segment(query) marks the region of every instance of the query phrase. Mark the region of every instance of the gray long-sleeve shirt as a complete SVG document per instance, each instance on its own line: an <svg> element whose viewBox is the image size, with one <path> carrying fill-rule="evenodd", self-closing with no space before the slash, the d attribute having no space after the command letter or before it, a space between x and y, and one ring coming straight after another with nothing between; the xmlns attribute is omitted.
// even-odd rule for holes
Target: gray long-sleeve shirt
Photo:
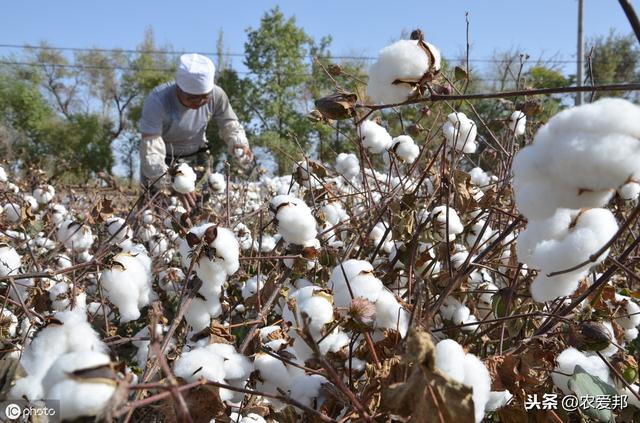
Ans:
<svg viewBox="0 0 640 423"><path fill-rule="evenodd" d="M237 128L241 128L236 115L231 106L224 90L218 86L214 86L211 97L207 103L198 109L190 109L181 104L177 96L175 81L160 85L153 89L145 101L139 126L140 132L144 134L160 135L164 141L167 155L188 155L194 153L204 145L206 139L205 133L208 122L212 119L217 123L223 138L228 145L235 143L246 143L246 138L242 130L241 140L237 140Z"/></svg>

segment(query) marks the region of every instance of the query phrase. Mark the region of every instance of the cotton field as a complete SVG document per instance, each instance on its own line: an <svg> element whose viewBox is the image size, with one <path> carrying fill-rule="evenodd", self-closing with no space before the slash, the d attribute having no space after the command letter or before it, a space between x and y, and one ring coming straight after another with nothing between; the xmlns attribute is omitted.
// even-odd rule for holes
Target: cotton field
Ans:
<svg viewBox="0 0 640 423"><path fill-rule="evenodd" d="M59 399L62 419L69 421L286 422L400 421L483 422L566 421L573 413L530 406L532 395L624 396L629 405L605 412L579 411L597 421L634 421L640 413L638 374L639 277L640 107L621 98L605 98L577 107L569 107L543 122L515 102L505 102L502 125L492 129L462 101L449 101L435 114L420 113L398 131L390 105L401 109L421 100L429 106L432 87L441 83L441 51L421 39L402 40L383 48L369 72L368 99L348 105L350 151L339 154L333 163L307 157L291 163L290 174L241 178L211 171L200 178L186 162L171 168L171 184L158 193L108 187L96 182L80 188L51 182L40 172L19 172L12 162L0 167L0 262L2 368L1 396L9 400ZM322 125L334 125L339 116L317 103ZM193 210L179 199L193 192L200 200ZM412 132L403 129L428 121L431 127Z"/></svg>

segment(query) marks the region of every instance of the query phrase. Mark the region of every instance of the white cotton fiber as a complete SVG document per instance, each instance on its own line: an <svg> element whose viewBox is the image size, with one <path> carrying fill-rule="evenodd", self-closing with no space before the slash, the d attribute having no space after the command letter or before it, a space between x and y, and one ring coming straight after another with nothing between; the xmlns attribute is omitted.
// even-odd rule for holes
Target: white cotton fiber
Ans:
<svg viewBox="0 0 640 423"><path fill-rule="evenodd" d="M433 227L442 238L445 238L447 232L450 241L454 240L458 234L463 233L464 227L455 209L443 205L435 207L431 212L430 216L432 220ZM447 220L447 215L448 217L448 223Z"/></svg>
<svg viewBox="0 0 640 423"><path fill-rule="evenodd" d="M303 245L314 240L317 236L316 221L309 208L304 201L289 195L278 195L271 200L270 209L277 222L278 231L287 242L298 245Z"/></svg>
<svg viewBox="0 0 640 423"><path fill-rule="evenodd" d="M514 189L519 210L530 219L542 219L551 215L555 208L601 207L607 203L616 189L627 183L630 177L640 173L640 146L638 140L640 129L640 108L629 101L621 99L605 98L592 103L564 110L553 117L536 133L533 143L520 151L516 156L513 163Z"/></svg>
<svg viewBox="0 0 640 423"><path fill-rule="evenodd" d="M568 386L568 380L575 371L575 367L579 365L589 374L597 377L607 384L612 385L612 382L607 365L598 355L588 356L574 348L570 347L558 355L556 359L557 365L552 375L553 383L566 394L570 394L571 392Z"/></svg>
<svg viewBox="0 0 640 423"><path fill-rule="evenodd" d="M55 188L50 185L46 184L34 189L33 196L36 200L38 204L47 204L52 201L55 195Z"/></svg>
<svg viewBox="0 0 640 423"><path fill-rule="evenodd" d="M519 111L514 111L509 118L508 123L509 128L511 132L515 134L515 136L520 136L525 133L526 125L526 116L523 112Z"/></svg>
<svg viewBox="0 0 640 423"><path fill-rule="evenodd" d="M340 174L342 174L345 178L350 179L356 176L360 173L360 168L359 161L356 155L351 153L340 153L336 158L335 170Z"/></svg>
<svg viewBox="0 0 640 423"><path fill-rule="evenodd" d="M399 159L403 162L408 164L412 164L418 157L420 152L419 148L411 137L407 135L402 135L393 139L389 150L394 152Z"/></svg>
<svg viewBox="0 0 640 423"><path fill-rule="evenodd" d="M603 209L589 209L585 211L575 210L559 209L553 216L545 221L531 221L526 230L521 233L517 248L519 259L530 267L541 269L531 288L533 299L540 302L552 300L560 296L572 294L578 286L579 280L586 276L589 267L602 261L606 258L608 251L602 254L595 262L586 264L578 270L548 278L549 273L566 269L588 260L590 256L597 251L614 236L618 228L615 218L609 210Z"/></svg>
<svg viewBox="0 0 640 423"><path fill-rule="evenodd" d="M70 249L76 252L80 252L88 250L93 243L93 236L90 228L88 225L67 219L58 227L57 236L58 240L64 244L66 248Z"/></svg>
<svg viewBox="0 0 640 423"><path fill-rule="evenodd" d="M485 187L491 183L491 178L481 167L475 167L469 171L470 179L471 183L479 187Z"/></svg>
<svg viewBox="0 0 640 423"><path fill-rule="evenodd" d="M456 150L466 153L472 153L476 152L477 144L475 140L477 135L477 128L475 122L467 117L463 112L455 112L448 115L447 120L443 126L443 133L448 142L448 145Z"/></svg>
<svg viewBox="0 0 640 423"><path fill-rule="evenodd" d="M373 154L379 154L386 150L392 144L392 138L389 134L386 129L379 125L375 122L370 120L366 120L361 123L359 130L359 136L363 146L366 150Z"/></svg>
<svg viewBox="0 0 640 423"><path fill-rule="evenodd" d="M213 193L220 194L224 192L226 188L226 183L225 176L221 174L216 172L217 173L212 173L208 175L207 180L208 184L211 189Z"/></svg>
<svg viewBox="0 0 640 423"><path fill-rule="evenodd" d="M15 249L7 244L0 244L0 277L4 276L13 275L17 274L21 265L21 256L17 253Z"/></svg>
<svg viewBox="0 0 640 423"><path fill-rule="evenodd" d="M417 40L400 40L380 50L378 60L369 68L368 94L374 102L387 104L403 102L416 93L415 88L407 83L394 84L394 81L399 80L417 82L430 70L434 72L440 69L440 52L433 45L426 43L435 60L419 45Z"/></svg>
<svg viewBox="0 0 640 423"><path fill-rule="evenodd" d="M461 345L455 341L450 339L446 339L437 343L435 355L436 357L435 366L452 379L463 384L464 378L464 361L465 353Z"/></svg>
<svg viewBox="0 0 640 423"><path fill-rule="evenodd" d="M172 186L175 191L182 194L187 194L195 191L195 184L197 176L193 170L189 165L185 163L178 164L178 166L173 177Z"/></svg>
<svg viewBox="0 0 640 423"><path fill-rule="evenodd" d="M103 271L100 276L100 282L108 299L117 306L121 316L120 322L125 323L133 320L137 320L140 316L140 308L149 304L151 291L151 277L150 270L147 266L146 261L149 258L143 253L132 254L123 252L113 257L111 267Z"/></svg>

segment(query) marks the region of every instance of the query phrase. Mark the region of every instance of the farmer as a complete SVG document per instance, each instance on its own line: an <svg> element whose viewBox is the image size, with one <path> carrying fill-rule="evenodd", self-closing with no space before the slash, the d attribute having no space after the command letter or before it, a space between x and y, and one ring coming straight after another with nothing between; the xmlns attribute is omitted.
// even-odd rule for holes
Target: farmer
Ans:
<svg viewBox="0 0 640 423"><path fill-rule="evenodd" d="M205 166L208 160L207 143L205 133L208 122L212 118L218 125L220 137L225 141L229 152L243 163L249 163L254 159L244 131L235 114L223 89L214 84L215 67L211 60L199 54L183 54L180 59L176 74L175 82L165 83L154 88L145 100L139 127L142 137L140 148L140 176L142 185L147 187L167 171L169 165L179 160L188 162L193 166ZM196 203L195 192L182 196L187 209L195 207ZM168 178L164 177L160 183L166 183Z"/></svg>

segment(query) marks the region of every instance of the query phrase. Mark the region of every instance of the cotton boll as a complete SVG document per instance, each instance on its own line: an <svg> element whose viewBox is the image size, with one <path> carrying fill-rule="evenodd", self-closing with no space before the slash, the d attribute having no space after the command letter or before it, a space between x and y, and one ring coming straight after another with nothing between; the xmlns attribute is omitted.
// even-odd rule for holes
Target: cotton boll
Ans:
<svg viewBox="0 0 640 423"><path fill-rule="evenodd" d="M172 186L175 191L182 194L187 194L195 191L195 184L197 176L193 170L189 165L185 163L180 163L177 167L174 172L172 183Z"/></svg>
<svg viewBox="0 0 640 423"><path fill-rule="evenodd" d="M212 173L208 175L207 180L208 184L214 194L220 194L224 192L226 188L226 181L224 175L217 173Z"/></svg>
<svg viewBox="0 0 640 423"><path fill-rule="evenodd" d="M541 272L532 285L532 294L536 301L546 301L558 298L548 296L557 292L566 292L564 296L574 292L579 280L585 276L590 266L601 262L606 258L608 251L604 253L593 262L588 264L577 270L570 273L562 274L549 278L548 273L565 269L586 261L617 233L618 226L614 216L608 209L590 209L583 212L579 211L574 211L568 214L574 216L568 228L565 236L554 239L540 239L527 261L528 265L540 268ZM554 285L547 288L542 288L541 284ZM558 213L565 214L561 209Z"/></svg>
<svg viewBox="0 0 640 423"><path fill-rule="evenodd" d="M486 412L493 412L503 407L509 403L514 396L507 390L502 391L491 391L489 394L489 399L486 405Z"/></svg>
<svg viewBox="0 0 640 423"><path fill-rule="evenodd" d="M614 319L623 329L628 330L636 328L640 323L640 306L629 297L618 294L615 294L615 305L619 308L616 314L621 316Z"/></svg>
<svg viewBox="0 0 640 423"><path fill-rule="evenodd" d="M121 316L120 322L125 323L137 319L141 316L139 308L148 304L150 291L150 274L142 260L129 253L119 253L112 260L112 266L108 269L102 272L100 276L100 282L108 299L117 307Z"/></svg>
<svg viewBox="0 0 640 423"><path fill-rule="evenodd" d="M638 336L639 332L637 328L632 328L634 329L629 329L625 330L624 337L625 341L629 343L633 342Z"/></svg>
<svg viewBox="0 0 640 423"><path fill-rule="evenodd" d="M393 139L390 151L393 151L404 163L411 164L416 160L420 152L419 148L411 137L407 135L402 135Z"/></svg>
<svg viewBox="0 0 640 423"><path fill-rule="evenodd" d="M335 170L340 174L341 174L348 179L352 179L360 173L360 168L359 161L356 155L351 153L340 153L336 158Z"/></svg>
<svg viewBox="0 0 640 423"><path fill-rule="evenodd" d="M297 303L298 325L302 328L306 325L314 339L319 340L322 336L322 330L325 325L333 321L333 310L332 297L328 294L319 292ZM293 325L297 326L294 320Z"/></svg>
<svg viewBox="0 0 640 423"><path fill-rule="evenodd" d="M475 167L469 172L470 178L470 182L475 185L479 187L484 187L491 184L491 179L489 175L485 171L479 167Z"/></svg>
<svg viewBox="0 0 640 423"><path fill-rule="evenodd" d="M376 313L376 322L377 326L383 328L397 330L404 339L408 330L408 326L410 317L409 313L404 309L401 306L392 292L386 289L382 289L375 303Z"/></svg>
<svg viewBox="0 0 640 423"><path fill-rule="evenodd" d="M380 50L378 60L369 68L369 79L367 88L368 94L374 102L387 104L403 102L417 93L413 85L402 83L393 83L398 80L417 82L428 72L435 74L440 70L440 51L429 43L425 43L430 53L420 46L418 40L400 40Z"/></svg>
<svg viewBox="0 0 640 423"><path fill-rule="evenodd" d="M10 339L16 337L16 331L18 323L18 319L11 311L6 308L4 308L0 317L0 329L3 336L0 340L0 346L5 345L2 339Z"/></svg>
<svg viewBox="0 0 640 423"><path fill-rule="evenodd" d="M16 223L20 222L22 218L21 215L21 208L18 204L14 203L8 203L4 205L3 211L4 210L3 214L6 220L11 223Z"/></svg>
<svg viewBox="0 0 640 423"><path fill-rule="evenodd" d="M193 382L202 378L206 380L223 383L225 374L224 369L224 363L222 357L212 352L207 348L197 348L187 352L183 352L179 359L174 363L173 370L175 375L184 379L188 382Z"/></svg>
<svg viewBox="0 0 640 423"><path fill-rule="evenodd" d="M476 423L480 423L483 420L485 412L485 408L488 401L491 389L491 378L487 369L481 361L477 357L472 354L466 354L464 358L464 378L462 383L474 389L472 394L474 406Z"/></svg>
<svg viewBox="0 0 640 423"><path fill-rule="evenodd" d="M187 323L192 329L192 333L197 333L203 330L209 326L211 321L211 317L210 310L212 309L211 304L207 304L207 299L203 298L194 298L185 312L185 319ZM218 301L218 305L220 301L217 298L213 301Z"/></svg>
<svg viewBox="0 0 640 423"><path fill-rule="evenodd" d="M9 244L0 243L0 277L18 274L21 263L21 256L17 253L15 249L8 245Z"/></svg>
<svg viewBox="0 0 640 423"><path fill-rule="evenodd" d="M95 352L68 353L62 356L53 364L44 380L46 398L60 400L60 418L69 420L84 416L95 416L101 413L108 404L110 399L115 392L116 386L115 380L111 381L100 378L69 377L74 373L80 373L85 369L93 369L99 366L109 366L110 362L108 355Z"/></svg>
<svg viewBox="0 0 640 423"><path fill-rule="evenodd" d="M140 238L143 242L149 242L150 239L157 234L157 230L156 227L151 224L144 224L140 229L138 233L138 234Z"/></svg>
<svg viewBox="0 0 640 423"><path fill-rule="evenodd" d="M607 384L612 385L612 381L609 373L609 369L604 361L596 355L588 356L574 348L570 347L559 354L556 360L557 365L555 369L556 371L551 374L554 384L566 394L570 394L571 392L568 386L568 379L574 374L576 366L581 366L589 375L598 377Z"/></svg>
<svg viewBox="0 0 640 423"><path fill-rule="evenodd" d="M33 213L37 212L39 208L39 204L37 200L32 196L24 193L23 198L24 202L26 206L28 206Z"/></svg>
<svg viewBox="0 0 640 423"><path fill-rule="evenodd" d="M0 182L5 183L9 180L8 179L6 172L4 168L0 166Z"/></svg>
<svg viewBox="0 0 640 423"><path fill-rule="evenodd" d="M465 360L465 353L461 345L454 340L446 339L436 343L435 354L435 367L457 382L463 383L465 378L465 368L464 364Z"/></svg>
<svg viewBox="0 0 640 423"><path fill-rule="evenodd" d="M291 384L291 377L285 364L280 360L270 355L263 353L257 353L254 360L254 368L259 371L261 379L278 387L288 388Z"/></svg>
<svg viewBox="0 0 640 423"><path fill-rule="evenodd" d="M93 236L89 226L72 220L67 219L59 226L57 233L58 240L64 244L66 248L70 249L76 252L80 252L88 250L93 243Z"/></svg>
<svg viewBox="0 0 640 423"><path fill-rule="evenodd" d="M33 195L38 204L47 204L52 201L55 195L55 188L50 185L46 184L42 186L35 189Z"/></svg>
<svg viewBox="0 0 640 423"><path fill-rule="evenodd" d="M361 123L359 134L363 147L373 154L379 154L386 150L392 144L392 138L389 134L386 129L379 125L375 122L370 120L366 120Z"/></svg>
<svg viewBox="0 0 640 423"><path fill-rule="evenodd" d="M313 407L313 400L319 396L321 392L321 388L323 384L328 383L328 380L322 375L313 374L311 375L301 375L293 379L290 387L291 398L310 407Z"/></svg>
<svg viewBox="0 0 640 423"><path fill-rule="evenodd" d="M443 205L433 208L430 215L435 230L444 238L448 231L448 236L450 241L454 240L458 234L463 233L464 227L455 209ZM448 217L448 229L447 226L447 215Z"/></svg>
<svg viewBox="0 0 640 423"><path fill-rule="evenodd" d="M519 111L514 111L511 115L509 119L508 124L509 128L516 137L524 134L526 127L526 116L523 112Z"/></svg>
<svg viewBox="0 0 640 423"><path fill-rule="evenodd" d="M338 201L331 201L324 205L321 210L324 215L327 222L332 226L336 225L342 222L347 221L351 218L345 210L342 204Z"/></svg>
<svg viewBox="0 0 640 423"><path fill-rule="evenodd" d="M274 214L279 232L286 241L293 244L302 245L311 240L315 239L317 235L316 221L307 205L303 201L291 196L281 195L273 198L270 205L270 211Z"/></svg>
<svg viewBox="0 0 640 423"><path fill-rule="evenodd" d="M203 241L207 249L198 259L195 269L199 277L208 283L219 284L223 283L228 274L233 274L239 269L239 245L234 233L228 229L216 226L209 223L193 227L188 233L196 237L201 244ZM186 240L182 240L179 247L182 260L183 267L189 268L196 245L190 246Z"/></svg>
<svg viewBox="0 0 640 423"><path fill-rule="evenodd" d="M629 201L636 200L640 194L640 183L633 181L626 183L620 187L617 191L620 196L623 200Z"/></svg>
<svg viewBox="0 0 640 423"><path fill-rule="evenodd" d="M477 128L475 122L470 119L462 112L455 112L448 115L447 120L443 126L443 133L448 142L448 145L456 150L469 154L476 151L477 145L475 141L477 133Z"/></svg>

